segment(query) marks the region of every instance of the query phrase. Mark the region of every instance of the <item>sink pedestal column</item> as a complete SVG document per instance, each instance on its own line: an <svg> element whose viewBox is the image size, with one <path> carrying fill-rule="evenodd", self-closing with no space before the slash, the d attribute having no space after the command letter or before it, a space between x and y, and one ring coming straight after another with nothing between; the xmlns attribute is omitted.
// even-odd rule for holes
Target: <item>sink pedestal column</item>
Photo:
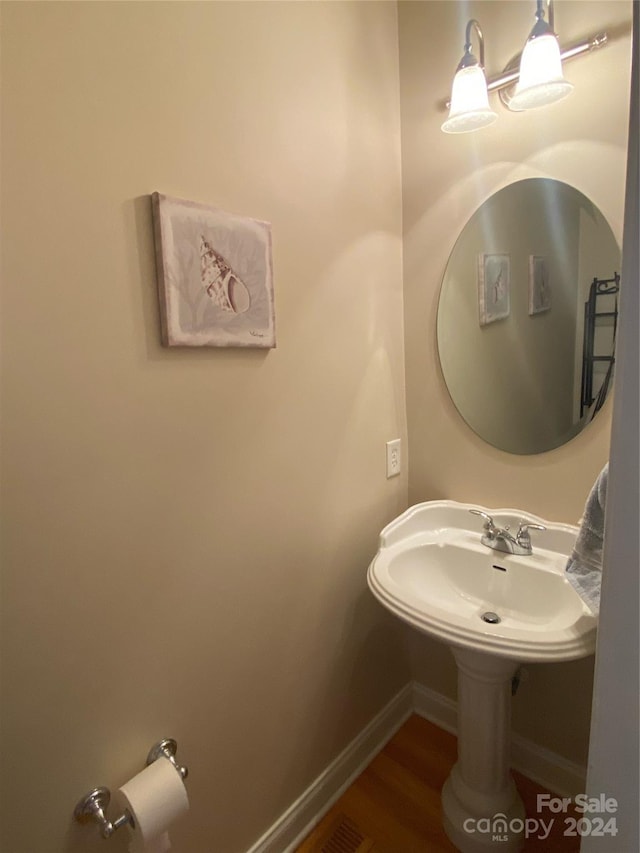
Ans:
<svg viewBox="0 0 640 853"><path fill-rule="evenodd" d="M462 853L479 853L498 850L502 853L515 853L523 848L524 841L524 806L516 790L510 771L510 727L511 681L519 666L517 662L480 652L452 647L458 670L458 760L443 788L442 801L446 834Z"/></svg>

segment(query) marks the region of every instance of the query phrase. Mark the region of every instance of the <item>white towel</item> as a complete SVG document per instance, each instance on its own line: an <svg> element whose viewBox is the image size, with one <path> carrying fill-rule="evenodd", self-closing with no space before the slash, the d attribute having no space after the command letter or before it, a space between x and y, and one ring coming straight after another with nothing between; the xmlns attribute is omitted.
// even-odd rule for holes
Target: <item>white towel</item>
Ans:
<svg viewBox="0 0 640 853"><path fill-rule="evenodd" d="M566 567L567 578L584 601L597 616L599 612L600 594L601 586L604 530L608 467L608 462L602 470L590 492L585 505L584 513L575 545Z"/></svg>

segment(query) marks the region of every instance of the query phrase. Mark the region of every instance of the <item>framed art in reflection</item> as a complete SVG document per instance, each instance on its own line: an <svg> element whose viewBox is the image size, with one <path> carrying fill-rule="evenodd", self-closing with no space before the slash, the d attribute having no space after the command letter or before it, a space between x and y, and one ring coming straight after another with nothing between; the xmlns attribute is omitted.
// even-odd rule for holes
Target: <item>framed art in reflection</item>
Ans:
<svg viewBox="0 0 640 853"><path fill-rule="evenodd" d="M479 322L481 327L509 316L510 312L510 254L480 254L478 258L478 284Z"/></svg>
<svg viewBox="0 0 640 853"><path fill-rule="evenodd" d="M545 312L549 310L551 306L551 294L547 262L546 258L542 256L529 255L529 316Z"/></svg>

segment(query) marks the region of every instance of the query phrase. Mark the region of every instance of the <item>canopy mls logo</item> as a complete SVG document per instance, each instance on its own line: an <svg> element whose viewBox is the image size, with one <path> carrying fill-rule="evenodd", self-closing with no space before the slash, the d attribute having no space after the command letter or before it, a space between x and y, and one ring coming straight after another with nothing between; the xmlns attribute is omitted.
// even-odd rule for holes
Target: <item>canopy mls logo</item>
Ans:
<svg viewBox="0 0 640 853"><path fill-rule="evenodd" d="M525 838L535 837L544 840L548 837L555 820L551 818L545 823L543 819L531 818L512 818L510 821L504 813L498 813L490 818L467 818L463 824L463 829L470 834L476 833L490 836L492 841L505 842L511 838L523 834Z"/></svg>
<svg viewBox="0 0 640 853"><path fill-rule="evenodd" d="M464 831L470 834L479 834L487 837L482 841L507 842L515 837L522 836L526 839L534 837L544 841L548 838L557 820L561 823L562 835L567 836L592 837L616 836L618 832L616 817L612 817L618 810L617 800L604 794L593 796L579 794L574 797L559 797L546 793L538 794L536 804L538 814L549 812L552 816L545 820L542 816L510 819L503 813L498 813L492 817L469 818L464 821L463 826Z"/></svg>

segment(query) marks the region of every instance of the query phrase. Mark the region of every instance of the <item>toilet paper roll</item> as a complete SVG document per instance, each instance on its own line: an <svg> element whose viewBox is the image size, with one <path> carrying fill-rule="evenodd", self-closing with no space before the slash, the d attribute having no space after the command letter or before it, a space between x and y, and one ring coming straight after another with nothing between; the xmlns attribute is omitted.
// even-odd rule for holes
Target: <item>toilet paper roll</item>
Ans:
<svg viewBox="0 0 640 853"><path fill-rule="evenodd" d="M130 853L165 853L171 848L167 831L171 824L188 810L189 806L187 794L182 778L177 770L168 759L161 757L151 764L121 787L116 794L121 807L128 810L133 819L129 849Z"/></svg>

